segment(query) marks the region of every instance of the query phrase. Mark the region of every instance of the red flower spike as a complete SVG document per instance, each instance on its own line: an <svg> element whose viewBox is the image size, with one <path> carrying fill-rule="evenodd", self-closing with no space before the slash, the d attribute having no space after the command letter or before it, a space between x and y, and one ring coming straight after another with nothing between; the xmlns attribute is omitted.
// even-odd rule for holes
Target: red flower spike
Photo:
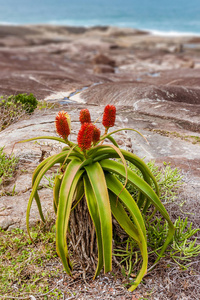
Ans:
<svg viewBox="0 0 200 300"><path fill-rule="evenodd" d="M70 133L71 127L71 122L70 117L68 113L63 111L60 111L57 115L55 121L56 131L63 139L67 139Z"/></svg>
<svg viewBox="0 0 200 300"><path fill-rule="evenodd" d="M91 119L89 110L87 109L82 109L80 112L79 121L80 119L81 124L86 123L84 122L88 123L91 123Z"/></svg>
<svg viewBox="0 0 200 300"><path fill-rule="evenodd" d="M100 129L95 126L94 125L93 138L93 143L95 144L100 140L100 136L101 134Z"/></svg>
<svg viewBox="0 0 200 300"><path fill-rule="evenodd" d="M93 140L94 125L91 123L83 123L80 130L79 131L77 139L78 145L81 149L82 151L85 150L89 149Z"/></svg>
<svg viewBox="0 0 200 300"><path fill-rule="evenodd" d="M104 127L109 128L109 127L113 127L115 123L116 113L116 107L113 105L107 105L104 109L103 119L102 123Z"/></svg>

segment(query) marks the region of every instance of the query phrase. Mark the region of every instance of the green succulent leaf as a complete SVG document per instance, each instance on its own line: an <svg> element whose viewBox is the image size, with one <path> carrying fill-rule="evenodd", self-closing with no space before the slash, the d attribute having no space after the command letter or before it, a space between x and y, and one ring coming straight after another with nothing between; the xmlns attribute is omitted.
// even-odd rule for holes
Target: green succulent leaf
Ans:
<svg viewBox="0 0 200 300"><path fill-rule="evenodd" d="M108 134L107 139L110 140L113 144L114 145L119 148L118 144L117 143L114 138L110 135L109 136Z"/></svg>
<svg viewBox="0 0 200 300"><path fill-rule="evenodd" d="M67 144L67 143L64 139L52 136L40 136L38 137L32 138L24 140L18 142L16 143L21 143L28 142L40 139L44 139L53 140L63 143Z"/></svg>
<svg viewBox="0 0 200 300"><path fill-rule="evenodd" d="M33 177L34 177L32 181L34 182L31 194L29 198L26 215L26 219L27 231L31 239L29 225L29 219L30 211L34 197L35 199L37 204L41 219L42 219L44 223L44 216L42 212L40 199L38 194L37 191L39 184L41 180L44 175L51 167L57 163L59 163L63 162L66 156L66 154L65 152L61 152L61 153L55 155L50 158L51 159L46 160L46 163L42 162L35 173L34 173Z"/></svg>
<svg viewBox="0 0 200 300"><path fill-rule="evenodd" d="M54 155L49 157L42 161L36 168L32 176L32 188L33 186L35 181L37 177L37 176L42 168L47 164L47 162L55 157L57 157L57 154Z"/></svg>
<svg viewBox="0 0 200 300"><path fill-rule="evenodd" d="M105 273L112 270L112 220L111 211L108 192L106 183L104 173L99 163L97 162L96 162L85 167L87 174L97 201L97 204L100 218L101 226L101 230L103 249L104 271Z"/></svg>
<svg viewBox="0 0 200 300"><path fill-rule="evenodd" d="M125 150L121 149L120 150L125 159L130 162L138 168L141 172L145 181L147 181L150 186L151 184L151 179L153 183L154 184L157 195L159 195L159 189L158 184L155 178L152 173L142 159L141 159L136 155ZM104 155L108 156L106 157L108 158L118 158L118 154L113 149L106 145L100 145L96 147L90 150L89 150L88 154L94 159Z"/></svg>
<svg viewBox="0 0 200 300"><path fill-rule="evenodd" d="M66 238L71 208L76 187L84 171L85 170L80 170L82 166L80 161L73 159L68 165L65 171L62 181L60 189L59 201L57 213L56 230L56 246L57 252L61 259L64 267L67 273L67 274L71 275L71 271L69 266L70 262L69 260L68 253Z"/></svg>
<svg viewBox="0 0 200 300"><path fill-rule="evenodd" d="M155 264L158 262L170 242L171 241L175 231L174 225L170 219L168 214L164 206L161 202L157 195L153 190L143 179L138 176L132 171L128 168L128 180L144 194L162 215L167 221L169 226L169 229L167 237L165 242L155 262ZM124 177L125 178L126 176L123 165L114 161L108 160L102 160L100 164L104 170L112 172L120 175Z"/></svg>
<svg viewBox="0 0 200 300"><path fill-rule="evenodd" d="M122 190L123 185L122 184L114 175L107 173L106 176L106 181L108 189L113 192L117 197L119 193L122 189L121 195L120 193L119 197L125 206L126 206L130 213L132 217L136 227L139 232L139 227L141 232L142 231L143 236L145 239L146 241L146 230L143 218L141 213L137 205L137 204L127 190L125 189ZM140 241L142 240L139 237ZM118 205L118 203L115 204Z"/></svg>
<svg viewBox="0 0 200 300"><path fill-rule="evenodd" d="M143 259L142 267L136 279L135 280L134 285L131 286L129 290L132 291L138 286L147 271L148 257L147 247L146 232L144 221L140 211L137 205L134 200L125 188L119 196L120 199L127 208L128 209L136 227L132 227L132 231L130 231L131 225L130 221L128 221L127 216L125 219L124 213L120 218L120 211L118 216L119 220L119 225L123 225L123 229L133 238L135 239L140 249ZM106 174L106 180L108 188L116 195L113 198L111 193L110 201L113 202L111 206L112 210L114 209L116 213L116 208L119 204L117 200L117 196L122 187L121 183L115 176L110 174ZM129 227L125 222L127 220ZM137 235L137 240L134 236ZM124 216L124 219L121 217Z"/></svg>
<svg viewBox="0 0 200 300"><path fill-rule="evenodd" d="M112 212L118 222L128 235L132 237L137 243L140 249L143 259L142 267L141 268L139 273L135 280L133 285L129 288L129 291L132 291L136 289L136 288L140 283L147 271L148 259L147 245L145 236L143 234L142 227L141 229L140 224L138 224L138 228L136 228L127 215L121 204L119 202L117 196L110 192L109 195L110 195L110 199ZM122 192L119 198L124 199L123 194Z"/></svg>
<svg viewBox="0 0 200 300"><path fill-rule="evenodd" d="M119 224L125 231L128 235L130 235L133 239L139 243L140 243L139 233L138 232L137 228L130 218L127 214L123 206L120 202L121 201L117 201L117 196L110 191L109 192L109 196L111 208L112 213L115 218Z"/></svg>
<svg viewBox="0 0 200 300"><path fill-rule="evenodd" d="M111 135L121 131L127 131L127 130L136 132L137 133L144 138L147 143L148 143L147 139L138 131L134 129L130 128L120 128L122 129L118 129L103 136L102 136L100 140L102 141L103 140L110 137L108 136L112 136Z"/></svg>

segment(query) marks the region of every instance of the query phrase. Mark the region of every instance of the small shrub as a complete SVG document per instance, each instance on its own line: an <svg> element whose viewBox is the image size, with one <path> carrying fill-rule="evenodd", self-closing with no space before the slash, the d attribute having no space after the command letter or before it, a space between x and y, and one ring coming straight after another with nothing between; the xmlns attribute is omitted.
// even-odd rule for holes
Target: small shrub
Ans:
<svg viewBox="0 0 200 300"><path fill-rule="evenodd" d="M155 161L149 161L148 163L147 161L147 166L154 176L158 184L160 192L160 200L161 200L163 204L165 204L173 202L177 199L177 192L183 183L182 179L181 172L178 168L172 168L169 163L163 162L163 167L159 167L155 165ZM132 196L136 199L137 199L138 193L134 186L129 183L126 186L126 188ZM139 176L142 177L142 173L132 164L129 161L127 166ZM124 184L125 182L124 178L120 176L118 176L119 180Z"/></svg>
<svg viewBox="0 0 200 300"><path fill-rule="evenodd" d="M26 94L18 94L20 95L12 96L14 95L8 96L10 97L4 96L0 97L0 131L1 131L13 123L17 122L20 119L25 115L33 112L37 106L38 101L37 100L33 95L33 94L28 95Z"/></svg>
<svg viewBox="0 0 200 300"><path fill-rule="evenodd" d="M21 103L23 107L23 108L27 113L31 113L37 108L38 102L37 100L31 92L29 95L25 94L19 94L15 96L11 96L7 99L13 99L16 104Z"/></svg>
<svg viewBox="0 0 200 300"><path fill-rule="evenodd" d="M188 218L182 219L180 217L174 222L175 228L175 233L163 257L167 257L169 264L173 260L182 270L186 270L191 265L194 258L200 255L200 245L198 242L197 234L200 230L200 228L193 228L193 224L188 222ZM138 270L138 267L141 263L142 258L137 248L137 243L129 236L123 239L123 242L116 243L116 247L113 254L116 258L116 260L121 267L123 276L129 279L132 274L136 274ZM155 217L155 219L151 222L145 221L146 226L147 230L147 237L148 255L151 256L157 255L162 247L165 240L167 236L168 230L168 226L167 222L163 222L163 219L159 217ZM153 268L149 267L148 272ZM129 285L133 284L130 281L128 284Z"/></svg>

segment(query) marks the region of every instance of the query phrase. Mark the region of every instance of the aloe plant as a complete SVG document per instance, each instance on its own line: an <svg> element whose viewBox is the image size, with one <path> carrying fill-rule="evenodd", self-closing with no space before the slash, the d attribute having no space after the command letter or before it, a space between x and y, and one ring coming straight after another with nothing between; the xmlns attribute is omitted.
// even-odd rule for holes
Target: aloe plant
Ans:
<svg viewBox="0 0 200 300"><path fill-rule="evenodd" d="M67 140L71 130L70 116L65 112L59 112L56 118L56 129L60 137L53 137L43 136L26 140L21 142L31 141L38 139L51 139L61 142L65 144L61 152L52 156L47 158L38 165L33 174L32 181L32 191L28 203L26 220L27 224L27 230L30 236L29 220L29 216L33 199L35 199L37 204L41 219L45 222L41 203L38 192L38 188L41 180L47 171L56 164L60 164L60 174L55 177L53 192L54 208L56 215L56 248L67 274L71 275L71 266L67 242L70 215L72 208L80 201L86 201L89 213L93 222L95 229L98 248L98 261L94 277L98 276L103 267L105 273L112 270L112 239L113 235L112 224L112 216L116 219L119 224L128 235L135 240L141 252L143 263L134 283L129 290L133 291L138 285L147 271L148 260L147 241L147 237L144 218L148 211L150 206L153 207L153 212L149 219L158 211L168 223L169 229L166 240L159 253L155 263L159 261L172 238L174 234L174 227L164 206L159 199L159 191L157 182L146 164L136 155L119 148L117 143L113 137L113 134L121 130L134 130L129 128L121 129L108 133L109 128L114 126L116 113L116 108L112 105L107 105L104 110L103 119L102 123L105 128L105 132L102 136L99 129L91 122L90 112L86 109L82 110L80 114L81 129L78 134L77 145ZM126 189L127 182L133 185L140 192L136 201ZM143 178L139 177L135 172L128 168L126 162L131 162L134 166L141 171ZM118 179L119 175L125 179L124 186ZM110 140L111 144L105 144L105 139ZM121 158L121 163L116 161L115 158Z"/></svg>

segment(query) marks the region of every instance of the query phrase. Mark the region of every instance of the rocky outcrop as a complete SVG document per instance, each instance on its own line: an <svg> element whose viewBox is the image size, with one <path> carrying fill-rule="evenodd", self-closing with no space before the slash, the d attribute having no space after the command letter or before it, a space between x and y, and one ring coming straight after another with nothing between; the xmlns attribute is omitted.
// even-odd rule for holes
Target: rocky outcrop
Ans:
<svg viewBox="0 0 200 300"><path fill-rule="evenodd" d="M131 82L135 81L155 85L171 84L169 82L176 81L175 85L191 87L194 80L199 87L199 52L195 50L198 45L197 42L193 48L186 47L191 41L193 37L161 37L155 36L139 31L132 29L122 29L111 27L99 27L85 28L61 26L34 26L0 26L0 65L1 69L0 78L0 94L34 93L37 98L42 99L61 92L67 93L88 86L98 83L110 82L111 81L120 83L126 81ZM172 47L181 47L181 51L171 51Z"/></svg>
<svg viewBox="0 0 200 300"><path fill-rule="evenodd" d="M115 104L117 108L116 128L129 127L139 130L148 139L149 144L135 133L126 131L118 134L116 138L122 148L132 151L147 160L152 159L161 165L163 161L170 162L176 167L180 166L186 174L190 174L194 189L198 195L200 175L198 166L200 157L199 139L200 125L200 75L199 71L200 63L199 41L197 37L159 37L132 29L122 29L111 27L96 27L90 28L57 26L38 26L0 26L0 95L7 95L21 93L33 93L40 100L44 99L57 105L56 109L38 111L4 130L0 134L0 147L5 146L4 150L9 154L12 150L15 142L31 137L46 135L55 135L54 121L57 111L63 109L68 111L71 115L73 132L71 141L76 141L76 134L79 129L78 114L79 110L87 105L91 112L93 122L97 119L97 125L103 131L99 117L102 113L104 104ZM38 143L16 144L13 151L20 160L20 166L14 181L7 182L7 186L1 187L1 192L5 192L0 201L0 226L7 229L18 226L24 227L26 206L31 187L31 174L43 156L51 155L61 150L62 145L56 142L44 140ZM52 196L51 191L43 186L40 193L46 211L52 212ZM38 217L37 210L34 205L31 222L35 222Z"/></svg>
<svg viewBox="0 0 200 300"><path fill-rule="evenodd" d="M129 131L119 132L115 137L121 148L131 151L147 161L150 160L155 160L162 166L163 161L168 162L177 167L181 167L183 172L191 176L193 185L193 189L190 194L198 192L200 176L198 166L200 159L200 143L199 145L200 135L191 131L185 129L175 120L154 115L153 116L145 114L140 111L136 111L126 106L117 106L117 113L116 124L114 129L130 127L139 130L147 139L149 144L139 135L134 132ZM0 146L5 145L5 151L9 154L13 151L20 161L19 167L17 171L16 177L5 185L0 187L0 192L8 193L0 198L0 227L7 229L15 227L25 228L25 219L27 203L31 189L31 179L33 171L39 163L42 156L47 157L61 151L63 144L50 140L39 140L38 143L32 142L14 144L28 137L33 137L45 135L52 136L56 136L54 122L57 109L52 109L45 112L36 112L26 120L22 120L17 123L12 125L0 133ZM76 143L77 133L80 127L79 118L79 112L85 105L76 104L61 108L68 111L71 117L72 123L72 133L70 139ZM45 214L48 212L53 216L52 203L52 190L45 187L49 182L44 179L40 184L41 189L39 191ZM92 121L98 120L96 124L103 133L103 128L101 122L101 115L103 111L102 105L91 105L87 105L91 113ZM31 226L39 217L36 205L34 200L31 212ZM56 168L51 171L56 173ZM198 139L194 139L195 135Z"/></svg>
<svg viewBox="0 0 200 300"><path fill-rule="evenodd" d="M100 54L96 55L93 59L93 64L98 65L108 65L112 67L115 67L116 64L114 60L102 54Z"/></svg>

